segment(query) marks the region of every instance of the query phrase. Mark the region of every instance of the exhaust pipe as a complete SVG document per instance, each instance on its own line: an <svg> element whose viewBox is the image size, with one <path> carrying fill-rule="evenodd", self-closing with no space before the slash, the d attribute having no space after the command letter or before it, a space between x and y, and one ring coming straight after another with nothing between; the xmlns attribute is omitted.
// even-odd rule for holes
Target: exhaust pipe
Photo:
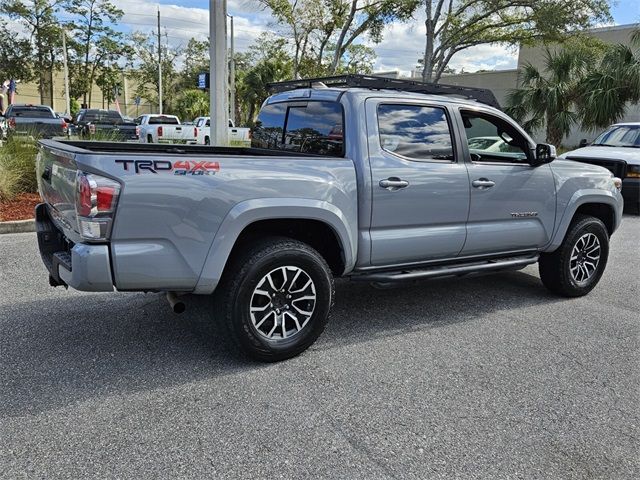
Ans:
<svg viewBox="0 0 640 480"><path fill-rule="evenodd" d="M170 291L166 292L166 296L167 300L171 307L174 313L179 314L183 313L185 311L186 307L185 303L181 300L179 298L176 292Z"/></svg>

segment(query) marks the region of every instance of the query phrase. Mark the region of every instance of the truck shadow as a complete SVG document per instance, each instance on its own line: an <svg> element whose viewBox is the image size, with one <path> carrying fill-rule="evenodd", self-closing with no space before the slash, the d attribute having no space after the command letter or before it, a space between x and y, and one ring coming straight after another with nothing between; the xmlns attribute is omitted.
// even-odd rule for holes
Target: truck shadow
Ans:
<svg viewBox="0 0 640 480"><path fill-rule="evenodd" d="M201 297L190 299L186 313L179 316L172 313L163 297L157 294L84 294L69 291L48 299L7 305L3 313L4 319L0 326L0 416L18 416L60 408L96 397L126 394L174 386L250 370L275 368L249 361L237 355L225 335L211 319L210 299ZM492 276L434 281L385 290L372 289L369 285L338 281L336 305L329 324L322 338L303 357L304 363L313 363L314 351L330 349L383 336L401 335L413 329L442 328L458 322L481 321L480 317L496 314L503 310L561 301L545 291L537 277L523 272L511 272Z"/></svg>

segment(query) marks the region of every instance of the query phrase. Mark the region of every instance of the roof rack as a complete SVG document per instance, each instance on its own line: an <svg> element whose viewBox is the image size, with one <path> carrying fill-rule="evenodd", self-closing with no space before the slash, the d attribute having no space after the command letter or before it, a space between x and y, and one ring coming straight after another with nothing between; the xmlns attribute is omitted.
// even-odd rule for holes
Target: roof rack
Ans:
<svg viewBox="0 0 640 480"><path fill-rule="evenodd" d="M278 93L303 88L313 88L323 84L328 87L356 87L372 89L388 89L427 94L460 96L464 98L474 100L501 109L500 104L491 90L461 86L420 82L411 80L405 80L369 75L348 74L344 75L302 79L271 83L267 85L269 90L273 93Z"/></svg>

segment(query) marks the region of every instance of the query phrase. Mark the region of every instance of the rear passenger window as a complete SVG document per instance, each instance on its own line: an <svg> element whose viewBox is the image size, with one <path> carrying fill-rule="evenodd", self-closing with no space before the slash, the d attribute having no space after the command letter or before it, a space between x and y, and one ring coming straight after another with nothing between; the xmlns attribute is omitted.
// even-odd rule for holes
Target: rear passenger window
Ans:
<svg viewBox="0 0 640 480"><path fill-rule="evenodd" d="M449 123L445 112L442 108L413 105L397 105L383 104L378 107L378 122L381 147L385 150L411 159L422 160L454 160L452 137Z"/></svg>
<svg viewBox="0 0 640 480"><path fill-rule="evenodd" d="M287 106L283 103L278 104L265 105L261 110L253 130L252 139L252 147L270 149L280 149L283 135L286 118Z"/></svg>
<svg viewBox="0 0 640 480"><path fill-rule="evenodd" d="M332 156L343 156L344 150L342 106L336 102L310 102L283 103L267 105L260 112L252 137L252 146L256 147Z"/></svg>

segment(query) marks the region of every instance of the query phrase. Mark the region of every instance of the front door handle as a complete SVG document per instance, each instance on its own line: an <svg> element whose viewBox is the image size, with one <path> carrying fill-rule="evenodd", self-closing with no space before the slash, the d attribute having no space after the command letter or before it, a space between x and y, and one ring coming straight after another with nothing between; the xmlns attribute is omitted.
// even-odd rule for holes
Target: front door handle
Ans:
<svg viewBox="0 0 640 480"><path fill-rule="evenodd" d="M486 178L482 178L475 180L472 182L472 186L479 189L487 189L493 187L495 184L495 182L490 180Z"/></svg>
<svg viewBox="0 0 640 480"><path fill-rule="evenodd" d="M400 178L396 177L391 177L379 181L379 185L380 187L393 191L403 188L409 187L409 182L405 180L401 180Z"/></svg>

